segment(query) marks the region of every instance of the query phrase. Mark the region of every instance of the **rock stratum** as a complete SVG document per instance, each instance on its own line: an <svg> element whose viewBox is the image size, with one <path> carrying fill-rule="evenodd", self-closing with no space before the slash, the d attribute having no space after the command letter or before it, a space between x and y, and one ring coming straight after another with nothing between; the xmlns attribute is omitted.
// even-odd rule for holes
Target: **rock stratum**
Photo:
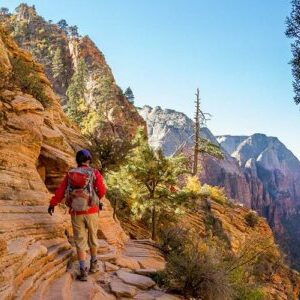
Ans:
<svg viewBox="0 0 300 300"><path fill-rule="evenodd" d="M255 210L267 219L278 241L291 260L293 266L299 268L300 224L299 210L300 206L300 161L275 137L269 137L263 134L255 134L251 136L220 136L216 137L206 128L201 128L201 135L222 148L224 159L220 160L207 155L201 156L202 168L200 178L201 182L223 187L229 197ZM187 149L193 146L193 121L182 113L167 109L163 110L159 107L153 108L146 106L140 110L140 114L146 121L150 144L155 148L162 148L166 155L172 155L180 145L185 144Z"/></svg>
<svg viewBox="0 0 300 300"><path fill-rule="evenodd" d="M70 225L66 211L58 209L57 213L52 217L46 214L51 192L69 168L75 165L74 156L75 151L87 145L87 141L82 137L78 129L67 119L60 106L58 97L54 94L41 66L33 61L30 54L19 49L7 34L1 28L0 35L0 65L1 69L0 78L1 85L0 94L1 135L0 152L1 161L0 168L1 175L0 186L0 220L1 251L0 256L1 265L0 298L5 299L13 297L24 299L34 291L45 279L49 280L65 271L67 263L72 254L72 248L67 238L70 234ZM11 62L12 58L18 58L25 64L30 64L39 80L49 101L46 108L30 94L22 92L21 88L11 79L11 75L14 71ZM113 245L117 247L124 244L127 238L120 226L112 217L112 211L107 201L106 208L103 213L100 227L102 235Z"/></svg>

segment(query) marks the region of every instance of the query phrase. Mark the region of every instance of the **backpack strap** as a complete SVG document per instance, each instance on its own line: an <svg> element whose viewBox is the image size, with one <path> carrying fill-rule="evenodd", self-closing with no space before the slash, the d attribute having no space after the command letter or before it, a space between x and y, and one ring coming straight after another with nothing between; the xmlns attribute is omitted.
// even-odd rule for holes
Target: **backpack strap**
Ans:
<svg viewBox="0 0 300 300"><path fill-rule="evenodd" d="M94 169L89 167L89 168L84 169L86 170L86 175L87 173L89 177L88 186L89 194L90 198L89 201L91 204L93 195L93 190L95 190L94 185L95 179L96 179L95 175L95 171Z"/></svg>

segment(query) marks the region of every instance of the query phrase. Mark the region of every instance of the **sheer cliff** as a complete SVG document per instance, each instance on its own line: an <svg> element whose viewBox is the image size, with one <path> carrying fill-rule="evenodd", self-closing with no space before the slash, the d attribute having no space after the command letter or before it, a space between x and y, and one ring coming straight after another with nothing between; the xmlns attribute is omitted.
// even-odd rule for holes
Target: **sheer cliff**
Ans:
<svg viewBox="0 0 300 300"><path fill-rule="evenodd" d="M254 209L267 218L277 237L281 245L293 260L295 266L299 267L298 245L300 244L299 233L300 185L300 162L289 149L275 137L268 137L263 134L255 134L249 137L219 136L217 138L223 148L238 162L239 166L243 169L248 182L252 198L251 204Z"/></svg>

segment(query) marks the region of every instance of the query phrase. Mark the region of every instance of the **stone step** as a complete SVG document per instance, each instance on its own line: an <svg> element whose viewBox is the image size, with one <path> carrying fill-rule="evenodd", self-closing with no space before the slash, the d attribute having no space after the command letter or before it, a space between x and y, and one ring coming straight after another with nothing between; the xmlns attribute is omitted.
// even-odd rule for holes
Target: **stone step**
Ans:
<svg viewBox="0 0 300 300"><path fill-rule="evenodd" d="M149 289L155 286L156 283L150 278L146 276L130 273L122 270L118 270L116 273L119 278L120 279L125 283L130 285L135 286L140 289L145 290Z"/></svg>
<svg viewBox="0 0 300 300"><path fill-rule="evenodd" d="M115 261L117 257L117 253L115 249L109 251L104 254L98 254L98 259L102 261L104 261L115 262Z"/></svg>
<svg viewBox="0 0 300 300"><path fill-rule="evenodd" d="M117 278L110 282L110 288L112 293L119 298L123 297L132 298L137 295L138 291L139 290L135 287L131 285L125 283L121 280Z"/></svg>
<svg viewBox="0 0 300 300"><path fill-rule="evenodd" d="M84 299L99 300L115 300L115 297L106 293L96 282L97 274L89 275L87 282L83 282L76 280L77 269L78 267L75 263L70 270L62 275L61 277L53 281L47 288L46 292L40 294L39 297L33 298L30 300L80 300Z"/></svg>

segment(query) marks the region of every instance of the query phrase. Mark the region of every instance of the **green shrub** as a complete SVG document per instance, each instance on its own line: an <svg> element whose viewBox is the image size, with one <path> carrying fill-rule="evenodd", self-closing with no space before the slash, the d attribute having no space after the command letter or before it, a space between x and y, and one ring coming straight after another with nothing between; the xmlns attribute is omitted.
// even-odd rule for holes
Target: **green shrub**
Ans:
<svg viewBox="0 0 300 300"><path fill-rule="evenodd" d="M258 224L259 218L255 212L251 212L247 213L245 217L245 222L246 220L247 225L253 228Z"/></svg>
<svg viewBox="0 0 300 300"><path fill-rule="evenodd" d="M243 299L244 300L264 300L266 296L264 292L259 288L245 288L241 287L239 292L238 292L236 297L234 298L237 300Z"/></svg>
<svg viewBox="0 0 300 300"><path fill-rule="evenodd" d="M247 276L249 276L249 269L247 273L243 268L240 267L231 272L231 281L234 287L235 292L233 300L261 300L265 299L265 295L261 289L254 284L249 284L248 281Z"/></svg>
<svg viewBox="0 0 300 300"><path fill-rule="evenodd" d="M45 107L49 106L50 99L46 96L43 85L37 73L34 69L34 64L32 63L24 62L21 58L17 57L11 57L10 60L13 68L12 73L12 79L16 85L20 88L22 92L30 94L36 99Z"/></svg>
<svg viewBox="0 0 300 300"><path fill-rule="evenodd" d="M229 274L227 273L226 264L224 260L223 249L220 245L211 240L206 243L197 239L193 233L187 230L179 228L173 228L166 231L162 237L163 245L163 250L167 249L167 265L165 270L159 277L159 282L162 283L171 290L182 294L188 298L215 300L221 300L232 299L234 291L231 284Z"/></svg>
<svg viewBox="0 0 300 300"><path fill-rule="evenodd" d="M271 276L283 265L283 260L281 256L279 255L278 250L274 247L270 247L267 251L258 257L257 261L256 262L253 267L253 274L257 279L261 279L261 280L265 279L270 280Z"/></svg>
<svg viewBox="0 0 300 300"><path fill-rule="evenodd" d="M94 157L98 159L101 163L101 170L104 174L108 171L115 171L119 170L119 167L126 162L126 157L131 149L133 149L133 144L129 140L116 137L112 136L107 136L100 139L91 134L87 134L86 136L92 143L91 151L92 151Z"/></svg>
<svg viewBox="0 0 300 300"><path fill-rule="evenodd" d="M162 250L166 253L168 253L175 250L179 252L183 251L186 241L189 237L189 232L187 229L179 227L170 227L160 232L160 241Z"/></svg>
<svg viewBox="0 0 300 300"><path fill-rule="evenodd" d="M267 265L269 271L274 272L278 263L278 253L272 239L268 237L262 237L254 233L246 239L243 245L235 255L227 246L225 242L215 237L208 237L204 239L200 239L196 232L179 227L175 228L167 229L161 237L162 247L166 254L167 262L166 269L153 278L157 281L157 283L177 293L181 293L188 299L206 299L261 300L266 298L262 288L268 280L268 271L265 272L258 267L262 264L264 269Z"/></svg>

